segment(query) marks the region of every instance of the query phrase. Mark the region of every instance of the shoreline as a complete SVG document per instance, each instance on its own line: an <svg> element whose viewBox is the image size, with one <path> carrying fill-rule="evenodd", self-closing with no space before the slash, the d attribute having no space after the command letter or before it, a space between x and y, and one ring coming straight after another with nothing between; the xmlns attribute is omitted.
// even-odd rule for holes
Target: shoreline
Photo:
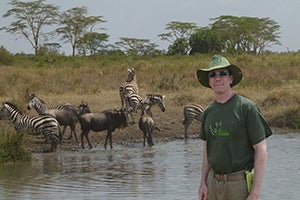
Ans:
<svg viewBox="0 0 300 200"><path fill-rule="evenodd" d="M112 145L120 145L125 147L135 146L139 148L143 148L143 136L141 131L136 131L136 127L127 127L127 128L116 130L112 134ZM83 150L80 143L80 134L77 131L77 138L79 143L76 143L75 138L68 139L70 132L66 131L62 141L61 145L58 145L57 152L74 152ZM185 140L183 130L181 130L176 133L172 133L164 131L154 131L153 136L154 145L157 143L166 143L177 140ZM89 139L92 144L93 148L91 149L87 146L87 142L84 137L85 150L92 150L96 148L99 149L104 148L104 144L106 136L106 131L96 132L89 132ZM44 153L44 149L50 145L45 143L45 139L43 137L31 136L28 142L29 150L32 153ZM274 134L281 134L300 133L298 130L271 127ZM200 139L198 133L194 132L188 134L187 140ZM107 146L107 150L110 150L109 140ZM145 146L147 148L147 142Z"/></svg>

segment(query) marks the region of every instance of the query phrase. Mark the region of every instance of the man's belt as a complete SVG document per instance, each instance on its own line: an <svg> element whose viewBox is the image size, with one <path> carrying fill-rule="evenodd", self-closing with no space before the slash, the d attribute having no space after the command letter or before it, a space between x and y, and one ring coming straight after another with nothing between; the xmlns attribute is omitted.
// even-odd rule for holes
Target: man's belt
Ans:
<svg viewBox="0 0 300 200"><path fill-rule="evenodd" d="M214 178L219 181L236 181L245 180L246 176L245 174L246 170L242 170L242 171L235 172L227 174L218 174L214 172L213 175L214 173Z"/></svg>

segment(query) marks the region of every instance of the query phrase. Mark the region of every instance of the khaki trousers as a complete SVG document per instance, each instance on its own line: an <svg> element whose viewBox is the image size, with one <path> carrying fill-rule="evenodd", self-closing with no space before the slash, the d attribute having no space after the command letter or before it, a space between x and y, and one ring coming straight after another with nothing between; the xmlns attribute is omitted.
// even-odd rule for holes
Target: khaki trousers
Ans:
<svg viewBox="0 0 300 200"><path fill-rule="evenodd" d="M208 200L246 200L248 195L247 187L246 183L246 179L238 180L227 180L227 178L221 178L216 176L213 170L210 170L207 181L208 191Z"/></svg>

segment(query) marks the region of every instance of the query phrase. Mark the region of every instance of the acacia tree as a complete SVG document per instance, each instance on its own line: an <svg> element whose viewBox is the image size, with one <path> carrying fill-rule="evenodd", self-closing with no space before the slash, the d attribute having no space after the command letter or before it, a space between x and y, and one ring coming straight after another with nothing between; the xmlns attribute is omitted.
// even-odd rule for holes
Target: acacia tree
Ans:
<svg viewBox="0 0 300 200"><path fill-rule="evenodd" d="M74 57L76 48L79 45L80 41L82 46L82 41L81 39L88 33L92 33L94 29L94 28L98 23L107 22L101 18L104 18L101 16L86 16L87 14L87 8L83 6L84 7L77 7L69 9L62 13L59 21L59 25L63 25L62 26L56 29L56 32L61 35L62 35L62 40L65 40L65 42L69 42L71 44L72 52L72 57L73 55Z"/></svg>
<svg viewBox="0 0 300 200"><path fill-rule="evenodd" d="M1 29L5 30L9 33L15 34L25 38L30 44L33 48L36 56L38 53L40 42L41 36L45 36L50 33L43 33L44 27L56 24L57 20L58 12L58 7L51 4L45 4L46 0L40 0L29 2L24 2L16 0L13 0L9 3L13 8L7 11L2 17L8 17L12 16L17 20L13 22L8 26L2 27Z"/></svg>
<svg viewBox="0 0 300 200"><path fill-rule="evenodd" d="M149 39L144 39L128 38L122 37L119 42L115 42L116 46L120 47L122 50L128 54L133 55L152 55L157 53L158 51L156 48L158 45L154 43L151 43Z"/></svg>
<svg viewBox="0 0 300 200"><path fill-rule="evenodd" d="M168 47L169 53L170 54L186 54L190 51L189 38L194 31L197 27L195 23L173 21L169 23L166 26L165 30L169 31L166 33L159 34L158 37L162 40L170 42L172 44Z"/></svg>
<svg viewBox="0 0 300 200"><path fill-rule="evenodd" d="M215 32L221 37L224 42L226 51L229 52L236 53L245 52L259 54L264 51L266 47L276 44L281 44L278 40L280 32L279 31L280 26L274 21L269 18L256 18L246 17L224 16L220 16L220 17L212 19L215 23L211 24L211 29Z"/></svg>
<svg viewBox="0 0 300 200"><path fill-rule="evenodd" d="M87 33L81 38L79 40L76 48L79 53L85 56L85 55L90 54L95 54L99 52L105 48L106 47L105 42L107 42L109 37L110 36L104 33L90 32L88 33Z"/></svg>
<svg viewBox="0 0 300 200"><path fill-rule="evenodd" d="M200 28L194 32L191 36L189 41L191 48L190 54L201 53L221 52L223 49L224 44L223 43L221 37L213 31L208 27L202 27L204 28Z"/></svg>

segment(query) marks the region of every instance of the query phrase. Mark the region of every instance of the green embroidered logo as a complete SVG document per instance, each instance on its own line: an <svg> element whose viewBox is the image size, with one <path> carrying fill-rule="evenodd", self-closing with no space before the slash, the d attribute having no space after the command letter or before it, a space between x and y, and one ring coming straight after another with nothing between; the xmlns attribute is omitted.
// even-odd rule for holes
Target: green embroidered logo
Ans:
<svg viewBox="0 0 300 200"><path fill-rule="evenodd" d="M210 127L210 133L215 136L229 137L227 136L229 136L229 132L225 130L222 130L222 121L220 122L216 122L214 128L211 124Z"/></svg>

